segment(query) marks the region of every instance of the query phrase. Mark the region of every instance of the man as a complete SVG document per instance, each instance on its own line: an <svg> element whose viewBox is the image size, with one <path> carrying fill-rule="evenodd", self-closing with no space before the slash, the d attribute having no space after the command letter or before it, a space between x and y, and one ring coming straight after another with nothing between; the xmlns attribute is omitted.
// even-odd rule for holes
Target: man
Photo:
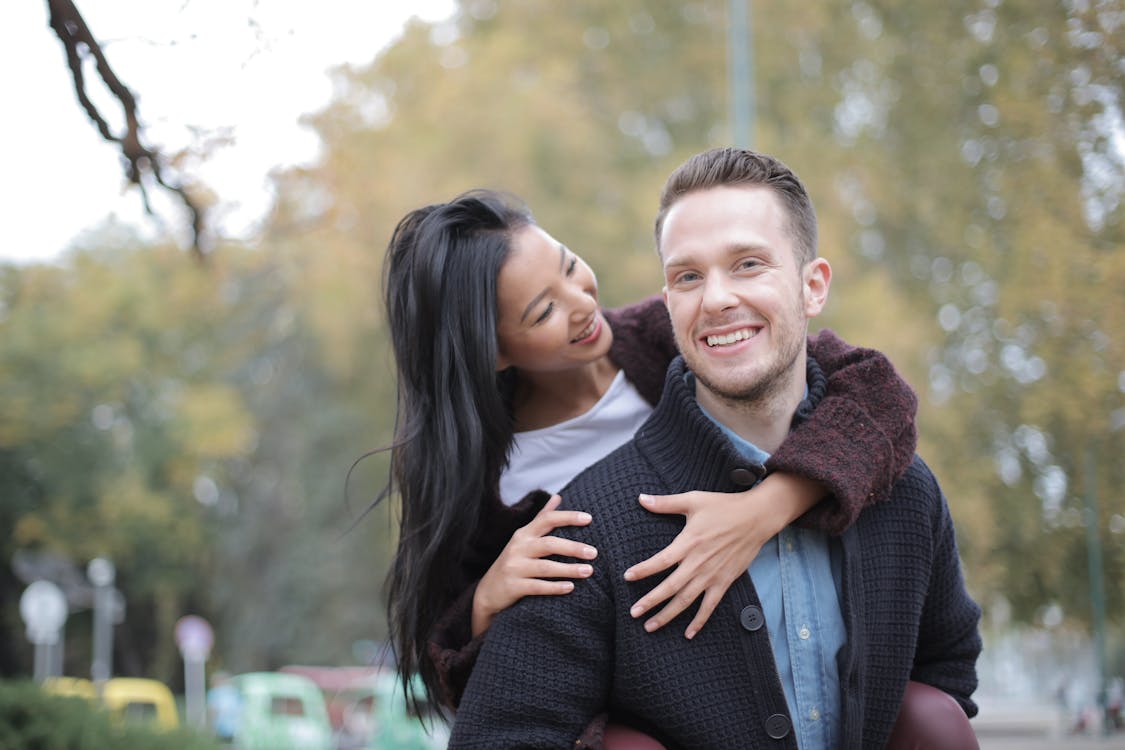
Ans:
<svg viewBox="0 0 1125 750"><path fill-rule="evenodd" d="M949 512L937 482L918 457L893 489L889 500L867 509L840 539L792 526L766 545L746 575L732 586L706 628L689 641L676 626L649 634L628 610L655 582L624 580L625 569L663 548L683 524L673 517L648 513L634 502L639 493L671 494L693 489L736 491L760 479L764 462L790 429L824 394L825 378L806 352L808 319L819 314L827 300L832 268L817 253L816 219L809 198L797 177L776 159L735 148L699 153L671 175L662 194L655 235L665 274L665 298L681 357L671 364L660 404L632 441L583 473L562 493L566 505L590 511L597 522L567 533L598 548L601 565L567 597L527 597L497 618L468 685L454 728L451 747L567 747L604 710L654 736L671 748L877 748L887 744L909 679L938 687L973 715L980 610L965 591Z"/></svg>

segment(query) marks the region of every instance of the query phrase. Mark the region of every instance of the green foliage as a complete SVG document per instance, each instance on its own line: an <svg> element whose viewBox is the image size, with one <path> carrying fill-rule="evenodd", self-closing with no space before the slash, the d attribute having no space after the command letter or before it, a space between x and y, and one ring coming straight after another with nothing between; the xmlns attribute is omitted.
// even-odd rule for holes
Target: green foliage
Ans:
<svg viewBox="0 0 1125 750"><path fill-rule="evenodd" d="M16 549L49 551L68 557L80 567L98 554L114 560L128 615L119 630L119 660L171 683L180 667L171 629L189 607L213 620L231 667L277 666L289 660L346 660L351 641L371 637L380 604L365 561L385 559L389 544L370 544L387 530L370 526L341 538L350 521L341 481L351 461L369 447L366 385L322 368L321 344L308 334L308 321L322 314L277 264L263 256L231 246L205 268L194 267L169 248L123 248L82 250L61 267L11 269L6 278L0 349L0 402L14 406L2 422L0 460L13 469L0 474L4 519L14 536L0 542L0 555L9 560ZM357 336L351 320L334 318L334 327ZM329 615L337 625L324 632L314 622ZM248 591L256 591L256 607L244 608Z"/></svg>
<svg viewBox="0 0 1125 750"><path fill-rule="evenodd" d="M0 750L130 750L213 750L219 746L209 738L184 729L164 732L137 725L124 725L111 719L108 713L84 698L49 695L30 682L0 680Z"/></svg>
<svg viewBox="0 0 1125 750"><path fill-rule="evenodd" d="M1125 352L1111 329L1125 314L1120 288L1125 278L1120 202L1125 191L1125 154L1113 145L1112 122L1121 115L1121 29L1110 3L1088 6L955 3L932 9L898 1L853 5L839 23L835 43L850 46L833 131L849 163L836 191L853 218L850 242L865 272L888 273L916 310L940 324L927 338L922 383L928 384L921 425L926 446L958 514L971 579L983 595L1004 594L1021 621L1033 621L1048 601L1060 603L1068 616L1083 622L1090 614L1084 523L1090 498L1100 498L1099 524L1109 581L1120 576L1125 553L1121 527L1125 502L1116 489L1125 478L1116 456L1125 455L1122 384ZM1108 610L1118 618L1125 614L1125 591L1111 586Z"/></svg>

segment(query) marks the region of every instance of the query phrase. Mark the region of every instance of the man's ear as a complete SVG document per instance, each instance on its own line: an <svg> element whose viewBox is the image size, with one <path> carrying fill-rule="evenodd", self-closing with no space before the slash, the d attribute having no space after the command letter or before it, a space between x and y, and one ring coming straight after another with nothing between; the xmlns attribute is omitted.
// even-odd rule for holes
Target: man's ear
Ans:
<svg viewBox="0 0 1125 750"><path fill-rule="evenodd" d="M820 314L827 302L832 273L830 265L826 259L818 257L805 265L802 273L803 291L805 299L804 307L806 316L810 318L815 317Z"/></svg>

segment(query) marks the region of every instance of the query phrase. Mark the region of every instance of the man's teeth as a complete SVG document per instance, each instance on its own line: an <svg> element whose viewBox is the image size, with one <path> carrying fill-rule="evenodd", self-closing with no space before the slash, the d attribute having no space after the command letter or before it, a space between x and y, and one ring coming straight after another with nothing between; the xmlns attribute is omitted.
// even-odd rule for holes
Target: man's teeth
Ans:
<svg viewBox="0 0 1125 750"><path fill-rule="evenodd" d="M729 345L739 341L751 338L757 334L749 329L744 329L723 335L714 335L708 336L706 340L708 345L712 347L716 346Z"/></svg>

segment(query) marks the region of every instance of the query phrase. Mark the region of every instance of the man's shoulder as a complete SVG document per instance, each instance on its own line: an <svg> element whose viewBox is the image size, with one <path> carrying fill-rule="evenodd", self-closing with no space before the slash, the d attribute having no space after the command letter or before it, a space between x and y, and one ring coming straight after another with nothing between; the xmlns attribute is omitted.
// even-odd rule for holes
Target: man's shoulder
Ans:
<svg viewBox="0 0 1125 750"><path fill-rule="evenodd" d="M916 454L903 474L892 486L888 495L885 499L869 507L860 516L860 520L867 516L873 519L906 515L925 516L934 519L940 517L946 504L944 495L938 480L924 460Z"/></svg>
<svg viewBox="0 0 1125 750"><path fill-rule="evenodd" d="M941 499L942 492L937 478L921 456L915 454L911 462L904 473L892 487L892 495L899 493L909 495L918 495L931 499Z"/></svg>

